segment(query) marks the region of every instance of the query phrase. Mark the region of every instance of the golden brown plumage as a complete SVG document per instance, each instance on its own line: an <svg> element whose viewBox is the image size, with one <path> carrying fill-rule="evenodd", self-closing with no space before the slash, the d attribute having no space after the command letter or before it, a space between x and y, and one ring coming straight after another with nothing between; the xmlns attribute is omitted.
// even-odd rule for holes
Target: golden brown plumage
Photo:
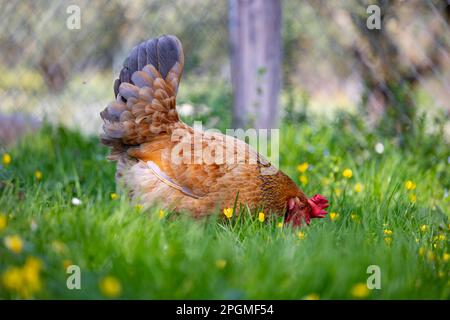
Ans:
<svg viewBox="0 0 450 320"><path fill-rule="evenodd" d="M117 99L109 105L100 115L104 120L104 133L101 137L102 142L112 148L110 159L118 162L116 177L118 184L124 184L132 197L147 207L156 203L177 211L188 211L197 216L209 214L218 209L233 207L238 193L238 203L246 204L251 208L263 208L268 213L286 214L287 219L299 225L303 219L309 222L310 217L322 217L326 212L322 209L327 206L323 198L308 199L290 178L276 168L243 141L218 133L196 131L179 119L176 109L176 94L183 69L184 59L181 43L175 36L164 36L145 42L134 48L124 65L121 74L114 87ZM267 175L267 170L273 173Z"/></svg>

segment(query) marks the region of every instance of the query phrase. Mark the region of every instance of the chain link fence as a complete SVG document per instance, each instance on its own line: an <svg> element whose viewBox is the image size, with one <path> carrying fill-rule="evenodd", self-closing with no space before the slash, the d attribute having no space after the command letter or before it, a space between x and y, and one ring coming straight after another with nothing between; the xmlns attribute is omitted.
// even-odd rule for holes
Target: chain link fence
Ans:
<svg viewBox="0 0 450 320"><path fill-rule="evenodd" d="M186 59L184 78L180 90L180 102L192 104L194 110L220 108L213 103L218 100L225 111L231 107L228 31L228 4L226 0L84 1L12 1L0 0L0 74L0 117L10 114L28 114L38 121L45 119L51 122L79 128L87 133L97 133L101 127L99 113L113 97L112 85L124 59L134 45L149 38L164 34L176 34L183 43ZM282 104L289 113L306 104L315 112L329 114L330 109L358 110L365 106L370 120L385 112L386 105L397 105L399 114L407 113L412 104L412 110L426 110L427 114L444 115L448 121L450 105L449 3L441 0L365 1L283 0L283 91ZM379 32L371 32L365 26L368 15L366 9L373 2L381 8L383 23ZM80 28L72 28L71 24L79 8ZM207 98L218 88L226 98Z"/></svg>

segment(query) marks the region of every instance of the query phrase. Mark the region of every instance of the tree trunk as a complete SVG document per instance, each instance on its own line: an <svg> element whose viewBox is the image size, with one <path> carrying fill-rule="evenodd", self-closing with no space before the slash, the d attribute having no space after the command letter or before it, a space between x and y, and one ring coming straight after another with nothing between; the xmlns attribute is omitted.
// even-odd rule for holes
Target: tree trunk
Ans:
<svg viewBox="0 0 450 320"><path fill-rule="evenodd" d="M249 126L257 128L275 128L278 123L279 95L281 84L281 0L229 0L229 22L231 57L231 71L234 100L233 113L233 127L242 128Z"/></svg>

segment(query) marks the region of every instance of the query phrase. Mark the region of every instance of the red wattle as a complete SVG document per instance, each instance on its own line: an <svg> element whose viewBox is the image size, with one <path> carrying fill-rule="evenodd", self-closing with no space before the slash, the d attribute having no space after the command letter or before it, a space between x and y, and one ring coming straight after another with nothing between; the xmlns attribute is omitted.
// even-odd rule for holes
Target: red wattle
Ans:
<svg viewBox="0 0 450 320"><path fill-rule="evenodd" d="M311 218L324 218L327 213L328 212L323 209L325 209L329 206L328 201L326 198L319 194L315 194L312 198L308 199L308 203L310 204L311 208Z"/></svg>

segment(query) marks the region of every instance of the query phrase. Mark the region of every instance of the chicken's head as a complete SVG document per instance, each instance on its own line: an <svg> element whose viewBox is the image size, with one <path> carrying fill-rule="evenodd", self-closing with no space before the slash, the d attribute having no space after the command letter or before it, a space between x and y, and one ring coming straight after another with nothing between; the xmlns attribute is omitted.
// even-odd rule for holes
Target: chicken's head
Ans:
<svg viewBox="0 0 450 320"><path fill-rule="evenodd" d="M319 194L318 194L308 199L307 197L302 198L296 197L289 198L287 204L287 209L285 219L287 223L291 222L295 226L301 226L303 219L309 226L311 218L324 218L327 213L324 209L325 209L329 206L328 201L326 198Z"/></svg>

